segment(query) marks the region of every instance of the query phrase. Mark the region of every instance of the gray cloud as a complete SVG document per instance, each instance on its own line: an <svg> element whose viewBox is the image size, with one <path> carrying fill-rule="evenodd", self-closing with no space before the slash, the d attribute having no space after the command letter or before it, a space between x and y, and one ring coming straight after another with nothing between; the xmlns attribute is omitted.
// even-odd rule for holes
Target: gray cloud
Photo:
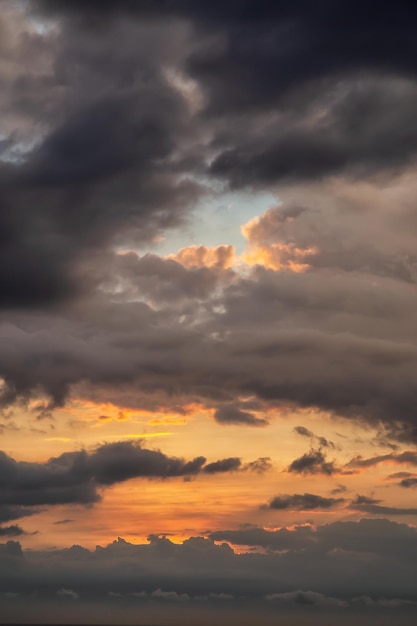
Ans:
<svg viewBox="0 0 417 626"><path fill-rule="evenodd" d="M264 426L268 425L268 421L266 419L257 417L251 412L242 410L234 405L223 405L215 411L214 416L217 423L224 424L239 424L253 426Z"/></svg>
<svg viewBox="0 0 417 626"><path fill-rule="evenodd" d="M87 505L97 503L101 498L101 490L108 486L134 478L168 478L194 476L200 473L215 474L241 469L241 459L233 457L207 463L205 457L200 456L190 461L168 456L159 451L142 448L141 443L133 443L126 441L102 445L90 453L84 450L66 453L42 463L17 462L3 452L0 453L0 466L2 478L0 482L0 521L7 521L35 513L40 505L52 505L73 503ZM242 469L257 469L256 460L253 467L246 467Z"/></svg>
<svg viewBox="0 0 417 626"><path fill-rule="evenodd" d="M210 463L204 466L203 471L210 474L221 472L230 471L234 471L239 469L241 465L241 460L236 457L232 457L225 459Z"/></svg>
<svg viewBox="0 0 417 626"><path fill-rule="evenodd" d="M302 511L311 510L328 510L336 507L346 500L343 498L330 498L308 493L303 494L283 495L274 497L267 505L262 505L262 508L277 510L298 510Z"/></svg>
<svg viewBox="0 0 417 626"><path fill-rule="evenodd" d="M265 124L259 128L255 125L244 135L227 134L227 141L234 144L233 148L225 149L210 166L212 174L229 179L231 187L260 186L288 180L314 179L343 172L367 177L384 168L393 168L413 162L417 154L417 129L412 113L417 101L417 91L413 81L373 78L345 79L337 90L331 82L328 89L321 83L310 107L306 104L306 95L303 103L307 110L302 110L299 116L293 112L281 114L275 122ZM408 141L403 141L405 127L409 129ZM320 108L322 115L317 115Z"/></svg>
<svg viewBox="0 0 417 626"><path fill-rule="evenodd" d="M417 508L407 507L409 508L393 507L385 506L380 504L381 500L361 495L359 495L350 503L349 508L354 510L375 515L410 515L414 516L417 515Z"/></svg>
<svg viewBox="0 0 417 626"><path fill-rule="evenodd" d="M22 18L24 37L15 39L21 43L9 51L18 73L18 80L5 73L4 84L10 86L10 98L5 104L6 116L25 118L19 125L30 128L19 142L31 144L21 159L0 160L0 179L2 183L2 231L0 284L4 295L3 306L41 306L93 288L95 282L83 281L85 273L80 266L93 255L99 255L121 242L150 241L159 231L182 223L185 214L200 193L197 181L185 180L180 162L185 155L179 144L186 124L190 140L193 131L187 106L184 100L163 74L165 64L180 56L181 28L170 31L162 25L154 28L124 19L107 26L106 32L93 36L74 22L59 23L59 33L47 31L42 34ZM40 69L35 66L40 50L45 58ZM18 133L12 125L7 135L12 142ZM2 19L11 19L12 8ZM47 113L41 111L46 101ZM32 130L42 128L38 135Z"/></svg>
<svg viewBox="0 0 417 626"><path fill-rule="evenodd" d="M120 292L112 303L104 294L58 314L15 314L12 323L6 313L1 316L0 337L2 348L0 371L6 383L2 390L4 404L42 392L52 397L53 404L62 404L76 385L83 381L86 393L109 398L122 383L133 398L139 380L142 393L166 398L177 405L179 399L192 398L212 406L234 406L245 413L245 408L236 404L236 395L251 395L263 404L263 408L278 406L313 407L339 415L385 425L392 437L414 440L415 350L408 340L414 323L409 313L415 304L413 292L389 281L370 291L367 279L358 276L308 274L300 275L256 268L248 279L237 278L219 294L202 302L190 298L179 308L168 304L154 308L141 301L128 302ZM283 322L279 328L273 323L278 316Z"/></svg>
<svg viewBox="0 0 417 626"><path fill-rule="evenodd" d="M340 484L333 488L330 493L333 495L336 495L344 493L347 491L347 487L344 485L342 484Z"/></svg>
<svg viewBox="0 0 417 626"><path fill-rule="evenodd" d="M314 433L310 430L303 426L297 426L294 428L294 432L304 437L314 438Z"/></svg>
<svg viewBox="0 0 417 626"><path fill-rule="evenodd" d="M21 536L25 534L25 531L18 525L12 525L8 526L0 526L0 537L16 537Z"/></svg>
<svg viewBox="0 0 417 626"><path fill-rule="evenodd" d="M44 393L51 397L51 406L62 404L81 382L91 395L108 397L122 386L133 397L139 383L144 396L162 396L174 403L186 397L216 409L217 422L263 425L254 408L238 403L238 396L252 396L264 409L276 407L311 408L384 426L389 438L416 442L415 417L417 354L414 346L416 294L411 288L417 277L414 163L415 64L409 60L415 42L409 26L415 13L408 4L382 11L376 24L373 11L363 5L355 18L355 50L345 29L355 11L326 4L313 13L306 5L272 7L247 3L224 6L177 2L152 7L149 3L95 4L33 2L26 13L9 2L1 21L16 37L2 37L2 55L7 61L0 105L4 127L0 173L3 207L0 249L2 298L0 371L4 405ZM209 164L230 182L275 192L278 179L280 202L249 229L248 247L265 248L284 266L278 273L258 266L244 276L223 266L193 267L152 254L114 254L115 249L132 250L172 227L182 226L203 193L217 194ZM54 21L54 28L34 28L33 15ZM298 254L307 271L299 274L287 270ZM282 184L282 178L313 178L302 185ZM25 308L28 312L10 315L9 307ZM337 34L328 40L329 23ZM64 301L68 306L55 308L51 304Z"/></svg>
<svg viewBox="0 0 417 626"><path fill-rule="evenodd" d="M417 466L417 452L413 450L409 450L401 453L393 453L385 455L378 455L374 457L366 458L359 456L352 459L347 465L348 468L358 469L374 467L382 463L390 463Z"/></svg>
<svg viewBox="0 0 417 626"><path fill-rule="evenodd" d="M400 486L405 488L416 487L417 487L417 478L406 478L400 481Z"/></svg>
<svg viewBox="0 0 417 626"><path fill-rule="evenodd" d="M245 464L243 469L254 471L261 474L268 471L272 469L273 466L270 457L261 457L253 461Z"/></svg>
<svg viewBox="0 0 417 626"><path fill-rule="evenodd" d="M319 436L315 435L312 431L308 429L303 426L297 426L294 428L294 432L301 436L311 438L309 439L315 440L320 447L327 447L334 448L335 446L333 442L328 440L323 436Z"/></svg>
<svg viewBox="0 0 417 626"><path fill-rule="evenodd" d="M292 461L287 470L288 472L304 474L320 474L331 475L340 471L333 462L327 461L325 456L321 449L311 449L309 452L304 454L300 457Z"/></svg>
<svg viewBox="0 0 417 626"><path fill-rule="evenodd" d="M24 550L14 541L1 545L0 590L3 594L11 592L25 597L36 581L38 598L49 599L62 589L71 590L82 602L93 601L104 604L118 602L127 609L152 599L170 603L185 602L232 602L231 607L246 606L262 611L263 602L280 601L274 594L286 594L309 589L311 601L320 594L350 605L355 598L367 596L377 603L379 598L416 602L412 576L416 552L416 530L405 525L381 520L363 520L359 522L339 522L313 528L306 526L270 531L254 528L243 531L218 531L212 534L212 540L199 537L190 538L179 545L161 537L151 537L149 544L131 544L120 539L107 546L90 550L77 546L61 550ZM266 552L235 552L225 544L214 545L213 540L268 547ZM2 595L0 601L5 607L6 598ZM68 595L65 599L72 603L74 598Z"/></svg>
<svg viewBox="0 0 417 626"><path fill-rule="evenodd" d="M5 278L4 303L20 304L62 297L71 288L101 284L102 291L65 313L2 316L0 371L5 380L3 403L44 391L52 397L52 405L63 403L73 387L83 380L109 394L120 382L133 388L139 380L145 392L192 397L216 407L216 421L262 426L265 421L236 403L237 394L253 394L266 405L311 407L392 427L391 435L415 441L415 349L410 337L415 335L415 297L409 287L415 276L414 204L403 193L389 197L400 206L394 217L380 197L360 203L342 187L323 188L329 197L318 204L316 188L311 208L307 203L285 203L260 220L249 241L259 246L279 244L318 248L306 257L310 270L304 275L256 269L244 279L220 268L186 268L176 260L149 255L112 255L109 245L128 243L127 229L148 240L159 229L182 222L187 201L198 193L195 182L177 200L171 193L189 171L190 143L199 141L200 132L213 132L216 151L237 137L225 134L235 107L220 107L208 69L201 71L206 41L190 55L189 42L203 23L214 34L221 22L234 42L236 23L249 32L252 26L239 11L230 13L218 7L201 11L188 6L163 9L159 15L185 15L191 29L186 37L182 22L174 20L169 29L154 10L123 6L114 20L108 7L105 29L96 33L81 29L75 17L82 8L62 5L60 37L31 30L23 18L14 17L14 28L27 28L26 49L3 41L5 56L20 68L20 79L1 106L18 111L22 131L42 121L39 141L20 159L3 160L5 255L2 271L16 274ZM260 99L254 108L241 99L247 145L231 148L238 152L245 148L245 162L237 174L252 183L278 175L266 163L250 177L252 155L277 150L296 174L307 167L324 167L319 158L303 160L311 145L318 155L343 148L341 167L384 166L410 162L414 148L412 131L406 144L397 141L403 120L409 129L415 95L412 77L396 76L344 77L331 96L325 80L319 97L313 86L309 105L286 107L283 97L304 99L305 77L300 77L298 96L289 84L279 92L282 111L264 126L257 124L271 104L258 90L251 95ZM168 60L198 79L208 99L208 112L224 110L225 119L214 123L210 116L194 119L186 100L162 70ZM334 473L337 468L317 449L290 464L291 471ZM283 24L291 14L297 23L313 28L310 12L273 11L256 23L262 29ZM153 15L145 24L123 18L125 8L129 13ZM283 124L291 141L289 150L279 152ZM118 299L110 303L104 288L120 289ZM324 104L324 113L318 126L311 116ZM156 310L131 298L156 301ZM41 70L36 66L34 50L43 58ZM8 151L14 140L11 134L2 147ZM413 463L392 455L386 461ZM41 117L45 98L51 108ZM332 210L328 209L339 192L341 196ZM368 229L378 233L370 243ZM253 60L259 42L253 40ZM325 439L317 439L317 446L325 447ZM31 61L23 68L22 54ZM391 107L384 105L389 90ZM325 67L316 77L328 75Z"/></svg>
<svg viewBox="0 0 417 626"><path fill-rule="evenodd" d="M24 506L17 504L0 504L0 523L12 521L26 517L36 514L40 510L35 507L29 506Z"/></svg>

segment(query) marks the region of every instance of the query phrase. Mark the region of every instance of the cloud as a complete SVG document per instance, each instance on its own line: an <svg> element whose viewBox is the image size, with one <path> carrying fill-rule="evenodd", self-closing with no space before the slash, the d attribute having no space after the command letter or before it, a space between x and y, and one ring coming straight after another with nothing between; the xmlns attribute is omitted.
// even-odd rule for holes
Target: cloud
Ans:
<svg viewBox="0 0 417 626"><path fill-rule="evenodd" d="M263 418L259 418L254 414L248 411L245 411L233 405L223 405L214 412L214 419L221 424L237 424L253 426L264 426L268 425L268 421Z"/></svg>
<svg viewBox="0 0 417 626"><path fill-rule="evenodd" d="M210 463L204 466L203 470L205 473L212 474L216 473L221 472L235 471L239 469L241 465L241 460L236 457L232 457L225 459Z"/></svg>
<svg viewBox="0 0 417 626"><path fill-rule="evenodd" d="M70 599L74 601L79 599L80 596L76 592L71 589L67 589L64 588L60 589L56 592L57 596L63 599Z"/></svg>
<svg viewBox="0 0 417 626"><path fill-rule="evenodd" d="M333 448L335 447L334 443L322 436L318 436L308 429L302 426L297 426L294 428L294 432L301 436L305 437L309 437L311 439L316 441L320 447L328 447Z"/></svg>
<svg viewBox="0 0 417 626"><path fill-rule="evenodd" d="M247 470L254 471L261 474L268 471L272 469L273 466L270 457L261 457L253 461L245 464L243 469Z"/></svg>
<svg viewBox="0 0 417 626"><path fill-rule="evenodd" d="M26 534L24 530L18 525L12 525L5 527L0 526L0 537L17 537Z"/></svg>
<svg viewBox="0 0 417 626"><path fill-rule="evenodd" d="M333 509L341 506L342 504L347 503L347 508L354 511L358 511L374 515L385 515L389 516L404 515L417 515L417 508L409 507L394 507L381 505L382 500L362 495L359 495L349 503L342 497L337 498L331 497L330 498L308 493L302 494L280 495L273 498L266 504L261 505L261 509L301 511L318 510L324 511ZM331 492L337 495L345 490L336 489Z"/></svg>
<svg viewBox="0 0 417 626"><path fill-rule="evenodd" d="M368 458L364 458L360 456L355 457L348 463L346 467L356 469L364 469L386 463L401 464L417 466L417 453L413 450L409 450L397 454L393 453L384 455L379 455Z"/></svg>
<svg viewBox="0 0 417 626"><path fill-rule="evenodd" d="M184 266L188 268L193 268L212 267L223 270L230 269L234 262L234 248L230 245L220 245L212 248L202 245L198 246L194 245L179 250L175 255L169 257L179 262Z"/></svg>
<svg viewBox="0 0 417 626"><path fill-rule="evenodd" d="M378 170L393 168L413 162L417 155L416 126L412 119L412 111L417 101L417 92L414 82L401 78L383 78L369 77L366 81L356 76L351 79L345 78L337 93L330 84L328 88L312 94L312 105L305 100L301 115L296 111L286 111L274 120L259 127L253 127L244 135L229 133L228 140L233 143L233 147L226 148L213 162L210 170L213 175L226 178L234 188L268 185L283 181L299 181L319 178L328 175L344 174L368 177ZM405 145L401 140L405 125L410 123L410 139ZM402 112L402 118L385 107L387 99ZM324 115L317 115L320 104L324 109Z"/></svg>
<svg viewBox="0 0 417 626"><path fill-rule="evenodd" d="M407 507L409 508L392 507L380 505L381 500L361 495L358 495L349 505L350 509L376 515L417 515L417 508Z"/></svg>
<svg viewBox="0 0 417 626"><path fill-rule="evenodd" d="M36 514L39 510L31 506L22 506L18 504L17 505L13 504L9 505L0 503L0 523L12 521L18 519ZM4 481L3 486L4 488Z"/></svg>
<svg viewBox="0 0 417 626"><path fill-rule="evenodd" d="M410 478L416 476L413 473L405 471L400 471L402 472L397 472L390 474L385 477L385 480L391 480L401 478Z"/></svg>
<svg viewBox="0 0 417 626"><path fill-rule="evenodd" d="M222 246L213 250L204 249L202 256L212 254L213 258L211 264L206 258L206 263L201 260L193 263L193 259L198 257L198 253L193 250L191 255L188 248L166 259L150 253L140 256L132 251L108 257L107 265L103 265L102 272L102 286L109 291L117 293L122 285L124 296L133 299L139 299L152 301L153 305L163 306L183 303L193 299L205 301L218 289L230 283L234 279L234 274L227 264L227 255L222 253Z"/></svg>
<svg viewBox="0 0 417 626"><path fill-rule="evenodd" d="M3 31L12 34L1 41L3 85L0 106L4 127L0 165L2 187L0 288L3 295L0 334L3 405L46 394L55 408L82 384L91 396L109 397L117 389L136 396L139 381L144 404L154 395L168 404L186 398L219 410L218 419L230 422L230 406L240 424L260 425L256 411L238 404L237 398L250 395L268 408L306 408L382 425L391 439L415 441L415 399L417 354L414 343L417 261L415 251L416 67L412 56L414 8L408 3L381 11L377 21L369 5L335 11L328 2L313 12L307 6L267 5L176 2L152 6L148 3L97 4L36 2L24 9L9 3L2 17ZM250 250L268 253L269 267L231 268L233 250L231 244L187 246L169 258L145 252L167 229L184 227L190 214L210 222L209 209L199 201L205 193L217 202L225 188L216 177L232 186L248 188L248 199L256 201L256 189L280 195L271 208L243 226ZM348 27L354 14L357 45L352 49ZM202 97L198 112L189 104L198 91ZM52 27L36 28L39 17Z"/></svg>
<svg viewBox="0 0 417 626"><path fill-rule="evenodd" d="M347 487L345 485L341 484L340 484L333 488L330 493L333 495L337 495L343 493L344 493L347 491Z"/></svg>
<svg viewBox="0 0 417 626"><path fill-rule="evenodd" d="M15 314L12 321L4 313L0 330L2 350L0 371L6 383L2 388L4 405L43 392L52 398L52 405L62 404L82 381L86 394L107 399L122 385L133 398L140 379L143 401L149 406L145 396L158 396L159 407L164 401L178 404L178 399L191 398L211 406L232 406L251 415L256 414L235 402L238 395L251 395L264 404L263 408L285 406L318 408L323 411L393 427L392 436L413 440L413 402L415 349L403 337L414 325L407 312L414 307L414 297L408 287L400 289L390 281L386 289L370 290L366 279L333 275L290 275L257 268L250 278L237 280L212 299L200 302L191 297L184 300L180 310L167 303L160 309L139 301L129 301L120 294L112 301L103 295L59 314ZM278 328L273 321L278 315L283 322ZM382 331L387 328L391 334L381 338ZM401 371L401 386L394 373ZM376 309L385 313L375 318ZM394 319L402 320L401 324L393 323ZM345 332L340 325L343 318Z"/></svg>
<svg viewBox="0 0 417 626"><path fill-rule="evenodd" d="M216 541L235 539L234 543L263 545L274 549L261 552L236 552L224 543L215 544L212 539L194 537L176 545L165 537L151 537L148 544L131 544L120 538L109 545L91 550L76 546L62 550L23 550L17 542L11 541L0 546L0 592L21 594L26 602L31 602L26 593L36 585L38 601L52 599L68 603L93 601L109 608L116 603L127 610L155 602L191 605L226 601L230 607L253 607L262 612L266 607L265 603L294 604L300 608L308 606L343 608L353 605L355 599L365 596L377 604L379 599L401 599L406 602L416 602L413 573L416 553L416 530L406 525L382 520L363 520L359 522L338 522L314 528L307 526L269 531L254 528L243 531L216 531ZM0 600L3 606L7 599L2 596ZM15 577L17 568L21 575Z"/></svg>
<svg viewBox="0 0 417 626"><path fill-rule="evenodd" d="M307 493L302 494L282 495L274 497L267 505L262 505L262 509L285 510L298 510L302 511L311 510L328 510L336 507L346 500L343 498L328 498L313 494Z"/></svg>
<svg viewBox="0 0 417 626"><path fill-rule="evenodd" d="M298 591L273 594L266 596L266 599L271 602L288 603L307 606L317 606L339 608L343 608L348 607L348 602L339 599L326 596L325 595L310 591L306 591L296 590Z"/></svg>
<svg viewBox="0 0 417 626"><path fill-rule="evenodd" d="M194 476L200 473L215 474L241 469L241 459L233 457L207 463L205 457L200 456L190 461L174 457L170 457L159 451L143 448L140 442L115 442L101 445L90 453L85 450L64 453L43 463L27 462L19 462L2 452L0 454L0 466L2 478L0 486L0 521L6 521L34 514L39 506L73 503L87 505L97 503L101 498L101 489L134 478L169 478ZM256 469L259 464L255 461L253 465L242 469ZM63 520L58 523L67 523L71 520Z"/></svg>
<svg viewBox="0 0 417 626"><path fill-rule="evenodd" d="M305 474L318 474L331 475L340 471L332 462L327 461L325 456L321 450L312 448L309 452L294 460L287 469L287 472Z"/></svg>
<svg viewBox="0 0 417 626"><path fill-rule="evenodd" d="M402 480L399 483L401 487L408 488L413 487L417 487L417 478L406 478Z"/></svg>
<svg viewBox="0 0 417 626"><path fill-rule="evenodd" d="M304 437L314 438L315 436L313 432L305 427L301 426L297 426L292 430L298 434Z"/></svg>
<svg viewBox="0 0 417 626"><path fill-rule="evenodd" d="M230 544L264 548L282 553L289 551L296 553L302 550L308 552L313 551L317 548L320 554L330 554L338 549L350 553L366 553L379 555L384 559L395 558L396 553L401 555L401 559L413 558L411 555L407 556L407 550L411 550L414 555L416 548L416 531L414 527L382 519L362 519L357 522L335 522L315 527L308 525L297 525L289 529L285 527L274 530L268 530L254 526L237 530L221 530L212 532L210 536L215 542L226 541Z"/></svg>
<svg viewBox="0 0 417 626"><path fill-rule="evenodd" d="M2 112L11 123L5 134L18 151L20 144L29 145L21 157L0 161L0 175L3 190L2 231L0 286L4 295L2 307L37 307L68 299L95 287L95 279L84 270L92 258L98 258L121 241L149 242L162 230L183 223L186 214L203 189L196 181L184 178L184 169L179 163L185 156L180 146L183 129L188 128L188 138L193 134L188 108L183 98L163 74L163 65L180 55L177 41L181 39L181 28L172 32L161 24L150 31L148 25L126 20L108 26L107 35L94 38L74 21L60 21L57 29L39 33L27 17L23 18L25 37L16 37L16 47L7 51L13 60L15 70L3 73L9 95ZM2 19L12 19L13 10ZM16 14L26 15L16 7ZM105 55L109 61L103 65Z"/></svg>

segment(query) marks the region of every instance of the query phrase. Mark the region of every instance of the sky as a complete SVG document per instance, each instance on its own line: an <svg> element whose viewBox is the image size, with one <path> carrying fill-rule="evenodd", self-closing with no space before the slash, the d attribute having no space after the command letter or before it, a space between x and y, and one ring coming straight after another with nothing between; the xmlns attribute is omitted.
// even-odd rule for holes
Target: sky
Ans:
<svg viewBox="0 0 417 626"><path fill-rule="evenodd" d="M0 623L159 625L216 624L319 626L412 626L417 614L417 37L417 5L410 1L268 0L0 0Z"/></svg>

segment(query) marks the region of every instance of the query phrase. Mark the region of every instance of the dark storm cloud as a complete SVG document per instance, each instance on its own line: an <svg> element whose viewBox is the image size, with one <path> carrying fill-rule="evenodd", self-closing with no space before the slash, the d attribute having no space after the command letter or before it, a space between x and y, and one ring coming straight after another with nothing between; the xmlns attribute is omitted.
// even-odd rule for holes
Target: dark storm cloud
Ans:
<svg viewBox="0 0 417 626"><path fill-rule="evenodd" d="M271 183L286 177L315 177L344 170L367 170L410 162L415 157L417 141L414 113L417 96L411 80L416 70L413 52L416 47L412 22L417 15L409 3L385 7L376 18L368 3L356 10L327 2L312 10L307 3L273 5L250 2L229 4L176 2L153 5L149 2L127 3L32 2L27 9L57 19L56 28L39 32L11 3L5 18L26 34L15 43L4 37L4 54L18 73L18 81L4 75L5 150L23 150L22 155L1 163L2 203L1 284L3 306L28 306L49 303L92 288L96 284L93 275L86 276L84 263L116 244L151 240L159 231L180 224L201 190L194 177L216 153L210 172L227 177L233 185ZM205 95L209 111L221 116L214 122L203 116L193 116L185 99L165 74L168 67L194 77ZM282 113L260 124L259 115L269 115L271 109ZM318 109L326 111L316 123ZM351 78L357 69L362 76Z"/></svg>
<svg viewBox="0 0 417 626"><path fill-rule="evenodd" d="M77 293L84 297L65 309L30 315L2 313L0 332L3 405L39 394L48 394L52 406L63 403L78 384L104 398L123 385L130 396L158 395L178 405L178 398L205 403L222 422L259 425L258 409L237 401L238 396L254 397L262 408L310 408L382 425L389 437L416 442L415 418L417 355L412 339L415 335L416 212L412 170L372 186L339 178L322 183L323 173L360 172L412 163L415 153L414 30L411 25L415 10L408 4L384 6L376 15L365 2L358 12L339 3L325 3L313 9L306 3L164 3L62 3L31 3L29 8L56 19L55 27L35 28L26 14L7 2L0 47L7 64L0 101L6 136L0 169L1 199L0 285L3 307L43 305ZM177 259L159 259L156 255L114 254L114 246L127 250L182 222L202 190L197 180L210 180L207 163L216 164L229 158L228 179L255 185L268 180L265 191L281 176L317 176L320 182L294 188L280 186L283 204L268 212L248 234L248 245L293 260L300 252L305 274L256 268L244 275L221 268L187 268ZM302 460L317 470L321 460ZM200 110L191 99L201 91ZM324 473L334 472L330 462L324 460ZM314 448L325 447L324 440L314 440ZM191 74L197 82L184 88Z"/></svg>
<svg viewBox="0 0 417 626"><path fill-rule="evenodd" d="M2 316L0 371L6 382L3 392L3 403L43 390L57 403L64 402L72 385L83 381L102 389L103 398L122 382L133 392L138 381L143 393L169 393L171 398L190 397L208 402L209 406L235 406L245 412L245 403L236 405L236 396L253 396L264 405L313 407L354 418L362 418L378 424L382 421L389 429L403 425L412 440L414 423L416 352L409 339L414 330L415 293L409 288L387 280L370 289L368 277L344 275L342 280L337 273L294 274L256 268L248 278L236 278L220 292L200 303L193 297L184 300L179 310L169 302L154 308L142 302L128 302L130 290L115 292L113 302L104 294L58 315L26 315ZM324 453L319 451L303 461L318 468ZM335 469L327 465L327 472Z"/></svg>
<svg viewBox="0 0 417 626"><path fill-rule="evenodd" d="M167 393L172 398L191 397L216 405L233 405L244 411L245 403L236 406L236 396L253 396L264 405L313 407L354 418L362 418L378 424L382 421L388 429L402 427L401 436L413 437L417 358L415 347L408 340L416 323L412 313L416 304L414 292L391 281L369 289L369 280L358 276L343 276L343 282L337 274L297 274L256 268L249 278L237 278L220 293L201 303L191 297L178 309L168 303L155 309L140 301L126 301L130 295L115 291L113 303L104 295L56 315L14 315L12 323L7 315L2 315L0 372L6 382L3 392L4 404L43 390L58 404L64 402L72 385L85 381L106 396L122 383L133 392L138 381L143 393ZM304 462L317 467L324 452L319 450ZM327 465L327 472L335 469Z"/></svg>
<svg viewBox="0 0 417 626"><path fill-rule="evenodd" d="M307 493L302 494L282 495L274 497L267 505L262 505L262 508L277 510L298 510L302 511L307 510L327 510L335 507L346 501L342 498L328 498L313 494Z"/></svg>
<svg viewBox="0 0 417 626"><path fill-rule="evenodd" d="M372 1L353 2L348 5L327 1L313 7L307 2L282 2L276 5L266 1L261 2L232 0L226 3L217 0L210 3L195 3L189 0L155 3L145 1L131 2L79 2L47 0L36 5L55 15L89 18L91 24L94 17L98 20L126 13L134 17L159 17L163 19L179 15L204 28L206 34L223 34L222 46L215 48L210 46L210 39L197 50L189 63L192 72L207 84L214 109L218 111L238 106L267 105L276 102L277 97L292 86L319 78L327 74L333 75L363 68L409 75L417 70L414 59L416 48L413 27L417 14L414 5L404 1L395 4L383 3L376 15Z"/></svg>
<svg viewBox="0 0 417 626"><path fill-rule="evenodd" d="M223 405L214 412L214 419L221 424L239 424L253 426L264 426L268 425L268 421L265 419L256 417L252 412L241 410L241 409L233 405Z"/></svg>
<svg viewBox="0 0 417 626"><path fill-rule="evenodd" d="M101 498L101 489L108 486L134 478L168 478L193 476L201 473L214 474L238 470L241 465L240 459L235 457L223 459L207 464L205 457L200 456L190 461L168 456L159 451L146 449L138 443L123 442L100 445L95 451L89 453L85 450L65 453L44 463L17 462L3 452L0 453L0 521L6 521L26 516L38 511L34 507L41 505L52 505L73 503L87 505L97 503Z"/></svg>
<svg viewBox="0 0 417 626"><path fill-rule="evenodd" d="M143 26L122 20L93 35L74 23L61 23L59 35L48 30L42 35L27 23L23 43L7 50L20 73L13 83L7 73L4 77L5 86L10 85L11 96L4 106L22 118L20 123L27 136L16 139L18 145L31 144L21 158L0 162L0 179L2 187L1 229L3 234L0 248L2 304L8 306L42 305L94 286L88 279L85 285L80 263L92 254L99 254L119 241L148 241L162 229L181 223L185 213L199 193L198 183L184 179L179 161L183 158L180 140L186 123L190 139L192 132L186 103L164 74L164 62L178 58L181 33L175 28L170 34L163 25L152 33ZM48 116L41 117L42 103L48 100ZM37 66L40 46L45 59L40 70ZM32 91L26 86L32 79ZM37 136L34 128L42 128ZM21 62L27 55L27 65ZM38 80L42 70L43 81Z"/></svg>
<svg viewBox="0 0 417 626"><path fill-rule="evenodd" d="M260 131L255 127L244 136L227 136L224 141L235 143L235 148L226 149L217 156L210 168L211 174L228 179L232 187L258 186L274 184L279 181L313 179L345 172L360 176L373 174L382 168L393 168L413 162L417 154L417 127L413 113L417 102L417 90L415 84L381 80L359 80L346 84L332 102L332 86L327 98L319 99L298 117L293 113L283 116L275 123L269 123ZM320 108L327 111L318 122L311 122Z"/></svg>

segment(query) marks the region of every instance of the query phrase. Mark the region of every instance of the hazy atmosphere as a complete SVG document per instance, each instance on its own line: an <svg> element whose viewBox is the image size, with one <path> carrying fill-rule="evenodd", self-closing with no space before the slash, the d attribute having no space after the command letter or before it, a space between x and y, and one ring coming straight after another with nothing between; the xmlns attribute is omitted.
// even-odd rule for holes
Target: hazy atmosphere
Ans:
<svg viewBox="0 0 417 626"><path fill-rule="evenodd" d="M411 1L331 0L0 0L0 623L173 625L224 624L299 626L412 626L417 616L417 4Z"/></svg>

